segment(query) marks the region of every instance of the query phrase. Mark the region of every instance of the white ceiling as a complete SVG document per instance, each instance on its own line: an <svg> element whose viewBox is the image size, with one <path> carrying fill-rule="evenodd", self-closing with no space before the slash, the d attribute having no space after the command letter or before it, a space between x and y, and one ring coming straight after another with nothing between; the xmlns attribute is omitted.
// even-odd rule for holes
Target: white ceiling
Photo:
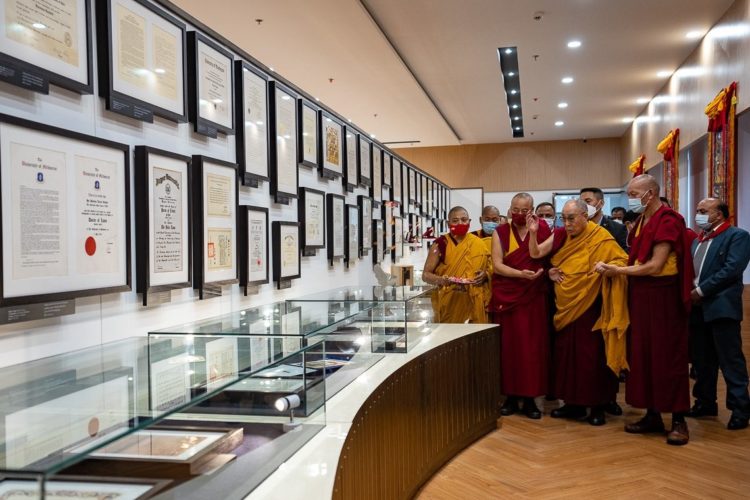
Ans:
<svg viewBox="0 0 750 500"><path fill-rule="evenodd" d="M691 30L707 31L732 4L732 0L368 0L200 0L173 0L174 3L339 113L382 141L416 141L413 146L424 146L605 137L620 137L628 127L622 118L635 116L647 105L636 103L637 98L652 98L666 82L668 77L657 77L658 70L674 71L700 42L685 36ZM512 139L506 100L496 50L503 46L518 46L525 139ZM580 40L583 46L574 50L565 45L572 39ZM561 77L569 75L576 79L572 85L561 85ZM569 103L568 109L557 109L561 100ZM532 19L537 11L545 12L539 21ZM566 122L561 128L553 125L558 119Z"/></svg>

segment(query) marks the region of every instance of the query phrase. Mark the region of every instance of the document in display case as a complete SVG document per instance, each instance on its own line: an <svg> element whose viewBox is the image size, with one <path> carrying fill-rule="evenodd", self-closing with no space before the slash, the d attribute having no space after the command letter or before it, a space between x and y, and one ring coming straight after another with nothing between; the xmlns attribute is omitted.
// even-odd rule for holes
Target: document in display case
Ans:
<svg viewBox="0 0 750 500"><path fill-rule="evenodd" d="M2 219L2 292L0 306L40 303L130 290L130 225L129 146L4 115L0 115L0 172Z"/></svg>
<svg viewBox="0 0 750 500"><path fill-rule="evenodd" d="M0 80L25 89L47 94L50 83L82 94L93 93L92 60L92 22L90 18L91 6L89 0L52 2L21 0L4 0L4 7L0 14Z"/></svg>
<svg viewBox="0 0 750 500"><path fill-rule="evenodd" d="M98 34L103 37L98 46L99 94L104 98L107 110L146 122L152 122L155 115L177 122L186 122L188 113L188 108L186 28L184 24L152 3L144 0L106 0L97 3Z"/></svg>
<svg viewBox="0 0 750 500"><path fill-rule="evenodd" d="M171 481L145 478L131 479L84 476L55 476L55 479L39 483L31 480L13 479L0 480L0 498L10 500L34 499L43 498L50 500L88 499L101 500L115 499L120 500L145 500L152 497L167 487Z"/></svg>
<svg viewBox="0 0 750 500"><path fill-rule="evenodd" d="M194 132L212 138L217 138L219 132L229 135L235 134L234 101L234 59L231 53L208 38L197 32L192 31L188 34L189 102L190 119L194 125Z"/></svg>

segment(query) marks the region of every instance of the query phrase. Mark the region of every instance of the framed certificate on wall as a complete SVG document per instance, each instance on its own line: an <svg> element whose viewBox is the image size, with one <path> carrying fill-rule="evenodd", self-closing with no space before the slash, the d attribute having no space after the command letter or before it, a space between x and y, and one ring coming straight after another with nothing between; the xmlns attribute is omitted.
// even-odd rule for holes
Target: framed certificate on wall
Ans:
<svg viewBox="0 0 750 500"><path fill-rule="evenodd" d="M256 67L244 61L235 61L235 77L236 115L240 121L236 129L236 154L240 180L243 184L258 188L260 181L269 181L270 160L269 149L269 116L268 77Z"/></svg>
<svg viewBox="0 0 750 500"><path fill-rule="evenodd" d="M393 262L396 262L399 258L403 257L403 239L404 233L403 218L399 216L393 216L393 251L392 256Z"/></svg>
<svg viewBox="0 0 750 500"><path fill-rule="evenodd" d="M297 198L298 187L297 118L297 95L288 88L272 80L269 84L269 93L271 101L271 124L272 136L276 139L271 141L271 193L275 198L275 202L289 205L292 199Z"/></svg>
<svg viewBox="0 0 750 500"><path fill-rule="evenodd" d="M392 169L391 162L392 164L392 156L384 150L383 152L382 167L382 182L383 186L391 188L393 186L391 173Z"/></svg>
<svg viewBox="0 0 750 500"><path fill-rule="evenodd" d="M83 94L93 93L92 49L92 22L90 18L91 7L90 0L55 2L55 8L50 8L46 3L27 0L3 0L4 7L0 11L0 80L33 91L47 94L49 83Z"/></svg>
<svg viewBox="0 0 750 500"><path fill-rule="evenodd" d="M269 213L268 208L252 206L240 206L238 211L241 242L240 246L242 254L240 260L240 284L243 288L246 296L248 292L248 287L269 283L269 257L270 259L268 232L269 222Z"/></svg>
<svg viewBox="0 0 750 500"><path fill-rule="evenodd" d="M382 161L383 153L381 148L373 144L372 149L372 183L370 193L375 207L379 206L382 199L382 189L383 185L382 180Z"/></svg>
<svg viewBox="0 0 750 500"><path fill-rule="evenodd" d="M4 115L0 115L0 202L2 217L2 268L0 306L21 305L131 290L130 265L130 225L129 146Z"/></svg>
<svg viewBox="0 0 750 500"><path fill-rule="evenodd" d="M301 236L301 241L302 251L304 256L311 256L316 254L316 250L325 247L325 193L321 191L309 188L303 187L299 191L299 200L298 204L299 214L299 221L303 228Z"/></svg>
<svg viewBox="0 0 750 500"><path fill-rule="evenodd" d="M358 150L359 164L359 184L368 187L372 185L372 157L371 150L372 144L370 140L366 139L365 135L360 133L359 136Z"/></svg>
<svg viewBox="0 0 750 500"><path fill-rule="evenodd" d="M136 291L142 294L142 304L147 305L148 293L192 287L191 222L191 158L173 153L145 146L135 146L135 199L140 200L135 206L136 232Z"/></svg>
<svg viewBox="0 0 750 500"><path fill-rule="evenodd" d="M392 207L388 205L384 205L383 210L384 229L385 235L383 257L387 255L391 256L394 248L393 237L393 227L394 223Z"/></svg>
<svg viewBox="0 0 750 500"><path fill-rule="evenodd" d="M236 250L237 244L237 205L238 189L236 164L197 155L193 159L194 251L194 288L199 289L200 299L204 299L204 288L209 287L213 289L221 286L238 282L238 270Z"/></svg>
<svg viewBox="0 0 750 500"><path fill-rule="evenodd" d="M369 254L369 251L372 246L372 226L373 200L369 197L360 195L358 197L359 217L360 215L359 225L360 229L359 234L359 241L360 255L364 256Z"/></svg>
<svg viewBox="0 0 750 500"><path fill-rule="evenodd" d="M97 3L100 33L103 37L98 46L99 93L104 98L107 110L143 121L152 122L154 114L177 122L186 122L188 112L186 67L188 67L185 31L185 25L150 2L143 0L105 0Z"/></svg>
<svg viewBox="0 0 750 500"><path fill-rule="evenodd" d="M428 215L428 180L425 175L421 174L420 177L420 201L421 213L424 215Z"/></svg>
<svg viewBox="0 0 750 500"><path fill-rule="evenodd" d="M373 220L373 231L372 235L373 239L373 264L380 264L382 261L384 253L385 236L384 227L384 220Z"/></svg>
<svg viewBox="0 0 750 500"><path fill-rule="evenodd" d="M344 155L344 126L339 120L329 113L325 111L321 111L320 116L322 140L319 151L320 176L329 179L336 179L343 175Z"/></svg>
<svg viewBox="0 0 750 500"><path fill-rule="evenodd" d="M188 88L189 94L189 106L190 118L194 125L195 132L215 139L219 132L229 135L234 134L234 77L233 73L234 65L233 54L200 33L192 31L188 35L188 66L190 75Z"/></svg>
<svg viewBox="0 0 750 500"><path fill-rule="evenodd" d="M274 251L273 266L274 281L277 281L279 288L284 288L283 282L293 279L297 279L301 276L299 227L299 222L281 221L274 221L272 224L273 246Z"/></svg>
<svg viewBox="0 0 750 500"><path fill-rule="evenodd" d="M327 242L327 254L328 258L331 263L338 258L344 257L345 253L345 196L329 193L326 196L326 206L327 222L326 226Z"/></svg>
<svg viewBox="0 0 750 500"><path fill-rule="evenodd" d="M405 167L408 174L408 198L407 200L409 204L417 204L417 192L416 173L413 167Z"/></svg>
<svg viewBox="0 0 750 500"><path fill-rule="evenodd" d="M319 167L320 122L320 113L318 107L306 99L300 98L298 102L298 131L299 155L298 164L315 169Z"/></svg>
<svg viewBox="0 0 750 500"><path fill-rule="evenodd" d="M394 157L392 163L392 193L391 200L400 203L402 202L402 182L403 178L402 169L402 163Z"/></svg>
<svg viewBox="0 0 750 500"><path fill-rule="evenodd" d="M345 232L346 245L345 246L345 260L347 267L351 267L359 257L360 221L359 207L356 205L347 204L346 207Z"/></svg>
<svg viewBox="0 0 750 500"><path fill-rule="evenodd" d="M345 165L343 181L344 190L352 193L359 183L359 166L358 143L358 133L351 127L347 126L345 129L346 136L344 145L345 157Z"/></svg>

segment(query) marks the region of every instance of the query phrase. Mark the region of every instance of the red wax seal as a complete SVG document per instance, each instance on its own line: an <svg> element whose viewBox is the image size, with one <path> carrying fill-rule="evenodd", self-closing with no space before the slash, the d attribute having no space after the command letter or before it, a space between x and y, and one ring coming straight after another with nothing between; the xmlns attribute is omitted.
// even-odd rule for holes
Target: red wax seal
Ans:
<svg viewBox="0 0 750 500"><path fill-rule="evenodd" d="M86 239L85 244L85 251L87 255L92 256L95 254L96 250L96 242L94 238L90 236Z"/></svg>

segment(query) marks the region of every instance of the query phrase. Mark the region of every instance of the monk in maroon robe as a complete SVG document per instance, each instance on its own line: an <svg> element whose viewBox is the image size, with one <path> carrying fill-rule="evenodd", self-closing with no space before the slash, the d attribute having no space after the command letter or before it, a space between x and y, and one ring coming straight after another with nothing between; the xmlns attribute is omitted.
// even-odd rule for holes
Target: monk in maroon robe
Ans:
<svg viewBox="0 0 750 500"><path fill-rule="evenodd" d="M690 437L684 417L690 407L688 365L688 320L691 302L690 295L693 272L688 233L682 216L668 207L663 206L659 198L660 186L652 176L645 174L632 179L628 186L629 208L641 214L628 237L630 250L628 266L620 268L601 263L596 264L596 270L606 274L622 274L629 277L629 305L631 324L628 359L630 370L626 385L626 402L635 407L648 409L646 415L638 422L627 424L624 429L630 433L663 433L665 429L660 412L672 412L672 429L667 435L667 444L686 445Z"/></svg>
<svg viewBox="0 0 750 500"><path fill-rule="evenodd" d="M507 396L500 414L509 415L517 412L519 399L523 398L523 412L527 417L535 419L542 418L533 398L547 393L549 362L549 327L547 307L548 285L542 274L544 270L544 260L532 259L529 253L529 235L526 225L526 215L534 210L533 198L527 193L519 193L512 198L510 211L512 223L498 226L493 236L492 255L494 274L492 281L492 294L489 309L493 323L501 325L501 357L502 383L501 392ZM549 227L540 227L537 236L542 241L551 235Z"/></svg>

